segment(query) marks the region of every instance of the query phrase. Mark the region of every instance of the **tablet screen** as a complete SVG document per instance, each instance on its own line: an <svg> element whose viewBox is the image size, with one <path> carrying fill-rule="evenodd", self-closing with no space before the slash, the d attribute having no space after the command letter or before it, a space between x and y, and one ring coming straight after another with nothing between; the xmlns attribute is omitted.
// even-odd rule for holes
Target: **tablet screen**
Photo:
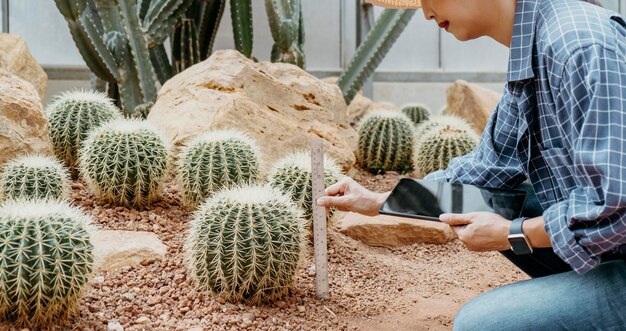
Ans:
<svg viewBox="0 0 626 331"><path fill-rule="evenodd" d="M406 178L402 178L397 184L381 208L379 212L385 214L437 221L441 213L463 213L484 211L496 213L507 219L511 220L520 216L526 199L526 192L519 190L480 188L470 185L448 183Z"/></svg>

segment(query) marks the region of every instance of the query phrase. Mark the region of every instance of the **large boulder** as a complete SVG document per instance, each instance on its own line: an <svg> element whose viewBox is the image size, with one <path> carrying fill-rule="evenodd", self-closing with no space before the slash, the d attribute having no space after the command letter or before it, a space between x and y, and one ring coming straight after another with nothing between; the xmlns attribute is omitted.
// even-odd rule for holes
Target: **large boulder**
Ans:
<svg viewBox="0 0 626 331"><path fill-rule="evenodd" d="M290 151L309 148L309 138L319 137L325 140L325 151L334 158L346 169L354 164L357 133L349 124L345 104L340 90L336 85L323 82L299 68L290 64L262 62L257 63L232 50L216 51L210 58L189 68L166 82L159 92L157 101L149 113L148 120L163 130L175 146L179 146L198 134L214 129L231 128L243 130L254 138L261 147L265 169Z"/></svg>
<svg viewBox="0 0 626 331"><path fill-rule="evenodd" d="M439 244L443 244L457 237L448 224L438 222L382 215L371 217L353 213L346 213L339 223L340 231L341 232L370 246L377 246L390 247L414 244L418 243Z"/></svg>
<svg viewBox="0 0 626 331"><path fill-rule="evenodd" d="M458 80L447 89L447 104L446 113L449 115L455 115L467 120L479 135L483 132L489 117L494 110L502 95L488 89L462 80Z"/></svg>
<svg viewBox="0 0 626 331"><path fill-rule="evenodd" d="M165 256L167 248L161 241L156 234L150 232L134 231L106 230L99 230L94 233L92 240L94 247L95 267L94 269L106 271L114 270L126 266L134 266L143 263L149 263L158 260L162 260Z"/></svg>
<svg viewBox="0 0 626 331"><path fill-rule="evenodd" d="M36 153L52 155L52 146L48 134L48 123L44 113L41 99L32 84L14 75L0 69L0 165L12 158L20 155Z"/></svg>
<svg viewBox="0 0 626 331"><path fill-rule="evenodd" d="M0 68L5 70L29 82L34 85L41 99L45 99L48 83L48 76L32 55L23 39L17 35L6 33L0 33Z"/></svg>

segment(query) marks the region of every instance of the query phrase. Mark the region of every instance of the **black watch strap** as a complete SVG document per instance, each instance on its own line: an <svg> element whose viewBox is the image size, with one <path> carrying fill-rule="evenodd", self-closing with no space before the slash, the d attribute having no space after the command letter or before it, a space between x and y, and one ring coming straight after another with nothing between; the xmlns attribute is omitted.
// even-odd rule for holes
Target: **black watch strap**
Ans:
<svg viewBox="0 0 626 331"><path fill-rule="evenodd" d="M512 221L508 238L511 248L516 255L527 255L533 252L532 248L523 232L522 226L524 221L528 219L527 217L519 217Z"/></svg>

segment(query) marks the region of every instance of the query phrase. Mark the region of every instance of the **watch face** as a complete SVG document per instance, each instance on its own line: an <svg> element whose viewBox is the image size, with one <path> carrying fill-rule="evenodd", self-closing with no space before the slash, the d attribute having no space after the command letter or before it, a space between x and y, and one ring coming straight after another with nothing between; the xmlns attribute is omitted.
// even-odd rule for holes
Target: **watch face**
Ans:
<svg viewBox="0 0 626 331"><path fill-rule="evenodd" d="M532 253L532 249L530 247L523 234L518 234L520 235L510 235L508 238L510 244L514 253L518 255L528 254Z"/></svg>

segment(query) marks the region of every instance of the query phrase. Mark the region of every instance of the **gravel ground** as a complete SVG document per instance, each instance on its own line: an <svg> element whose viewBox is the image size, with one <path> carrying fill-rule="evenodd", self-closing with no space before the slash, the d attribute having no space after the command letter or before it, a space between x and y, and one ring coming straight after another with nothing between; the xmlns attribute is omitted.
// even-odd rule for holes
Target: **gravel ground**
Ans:
<svg viewBox="0 0 626 331"><path fill-rule="evenodd" d="M329 301L316 300L312 251L307 258L306 267L299 271L296 284L284 300L272 304L259 306L227 303L219 297L196 292L187 276L183 260L182 248L188 224L190 211L181 206L179 191L174 183L166 185L162 200L146 210L133 210L101 204L79 181L72 185L72 202L91 213L96 223L103 229L150 231L156 233L168 248L167 259L109 272L94 273L86 294L80 304L80 312L69 326L55 326L50 330L122 330L117 325L126 330L416 330L450 330L456 312L464 302L489 289L526 278L498 253L469 253L460 242L456 241L443 245L416 245L394 248L370 247L341 234L333 223L329 228L329 265L331 296ZM353 170L348 174L370 189L380 191L391 189L399 177L396 173L374 176L363 171ZM2 330L11 329L7 324L0 324Z"/></svg>

